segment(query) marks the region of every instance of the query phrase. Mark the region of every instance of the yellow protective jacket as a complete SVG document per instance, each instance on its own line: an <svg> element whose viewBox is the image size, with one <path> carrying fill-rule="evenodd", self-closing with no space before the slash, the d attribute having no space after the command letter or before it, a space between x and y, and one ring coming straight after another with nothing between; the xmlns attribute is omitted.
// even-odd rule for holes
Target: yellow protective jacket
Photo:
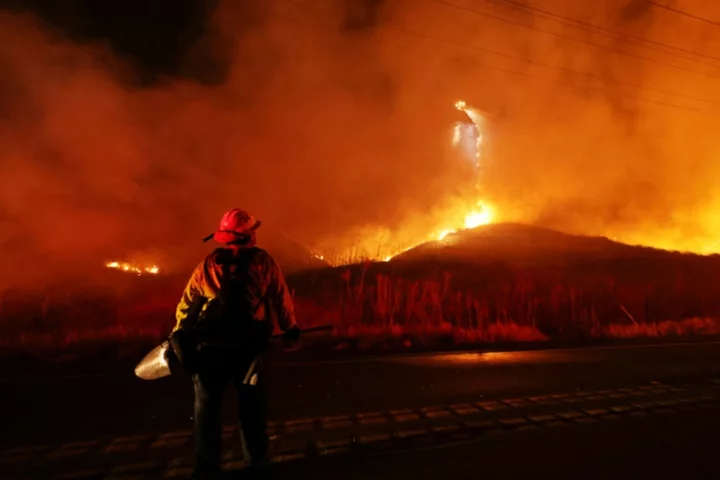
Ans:
<svg viewBox="0 0 720 480"><path fill-rule="evenodd" d="M215 317L217 324L211 329L222 336L226 333L231 336L243 327L240 323L270 322L270 313L268 307L274 311L279 329L283 331L296 326L293 301L281 270L270 254L260 248L252 246L229 246L224 248L220 248L209 254L195 269L187 285L176 310L176 325L173 331L180 329L186 321L193 310L203 301L207 301L202 310L206 318ZM214 316L210 314L210 309L216 309L226 313Z"/></svg>

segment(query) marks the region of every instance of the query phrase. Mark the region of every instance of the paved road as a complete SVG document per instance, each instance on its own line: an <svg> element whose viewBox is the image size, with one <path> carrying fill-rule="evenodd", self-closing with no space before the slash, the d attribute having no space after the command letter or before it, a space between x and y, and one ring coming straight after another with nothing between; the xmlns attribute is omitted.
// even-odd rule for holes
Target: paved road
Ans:
<svg viewBox="0 0 720 480"><path fill-rule="evenodd" d="M707 409L676 414L631 418L585 425L527 431L518 431L502 435L486 436L473 441L446 446L432 447L376 456L350 457L346 456L314 462L296 462L279 465L268 471L268 478L356 479L421 480L482 478L487 479L551 478L558 480L629 479L636 480L668 478L695 480L720 478L720 467L717 461L717 437L720 430L720 406ZM232 477L238 480L246 477L239 473Z"/></svg>
<svg viewBox="0 0 720 480"><path fill-rule="evenodd" d="M715 419L720 402L720 383L712 381L677 385L654 383L614 389L588 390L457 404L350 416L326 417L305 421L280 422L269 427L273 438L273 465L269 472L282 479L289 471L302 478L325 478L351 470L363 478L375 478L380 474L416 478L450 469L451 476L462 475L466 463L469 470L488 469L494 476L507 471L505 466L497 464L495 452L508 463L508 454L532 457L536 447L543 451L545 441L554 441L559 435L551 430L568 430L570 438L561 437L556 443L572 442L572 434L578 434L580 441L588 442L583 430L573 430L577 426L632 423L637 418L661 417L663 424L671 426L669 431L657 435L671 441L659 446L643 441L631 445L635 450L667 448L674 457L687 455L688 436L704 433L706 428L714 435ZM192 465L190 431L180 431L61 443L0 451L0 477L11 479L31 479L119 480L145 480L155 478L188 478ZM239 448L236 431L228 430L225 434L225 467L238 470L244 463ZM594 459L604 467L616 467L617 458L606 462L604 450L615 446L612 437L602 441L604 429L600 428L601 443L592 444L595 452L604 452ZM564 452L555 450L550 457L556 463L548 465L547 478L553 478L553 469L565 469ZM491 442L489 458L475 456L473 445L485 448L483 443ZM452 445L450 458L453 463L447 467L441 451ZM696 412L696 420L687 428L687 413ZM548 434L526 438L524 432L544 431ZM611 430L624 436L618 442L627 442L622 428ZM289 461L297 461L293 466L283 465ZM521 440L511 440L512 435L519 435Z"/></svg>
<svg viewBox="0 0 720 480"><path fill-rule="evenodd" d="M678 345L476 354L450 354L367 359L360 361L301 363L277 363L269 379L272 415L276 420L418 407L521 395L552 393L574 389L614 388L651 381L673 382L720 377L720 343L695 344ZM4 446L51 443L109 436L168 431L191 427L192 396L188 379L181 376L146 383L129 374L104 376L54 377L40 379L6 379L0 386L5 394L0 396L0 407L4 413L0 428L0 443ZM228 409L226 421L233 422L233 412Z"/></svg>

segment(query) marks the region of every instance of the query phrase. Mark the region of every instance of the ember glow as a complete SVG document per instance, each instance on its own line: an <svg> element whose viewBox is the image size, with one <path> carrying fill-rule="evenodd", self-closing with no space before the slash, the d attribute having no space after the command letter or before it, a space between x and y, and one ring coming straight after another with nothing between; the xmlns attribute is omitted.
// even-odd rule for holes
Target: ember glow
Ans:
<svg viewBox="0 0 720 480"><path fill-rule="evenodd" d="M493 209L489 206L483 205L479 205L480 209L479 211L474 211L469 214L468 215L465 220L465 228L470 229L475 228L482 225L486 225L492 223L493 219Z"/></svg>
<svg viewBox="0 0 720 480"><path fill-rule="evenodd" d="M437 240L444 240L448 235L456 233L461 230L467 230L492 223L493 219L493 210L491 207L478 203L478 210L474 210L467 214L465 218L463 227L459 229L446 229L437 234Z"/></svg>
<svg viewBox="0 0 720 480"><path fill-rule="evenodd" d="M444 241L451 235L464 230L468 230L492 223L494 216L493 208L478 202L478 208L472 211L466 215L463 226L458 228L454 228L442 229L423 241L411 245L395 253L389 255L385 255L382 260L387 262L396 256L409 250L421 244L433 241Z"/></svg>
<svg viewBox="0 0 720 480"><path fill-rule="evenodd" d="M157 275L159 272L159 267L155 266L150 266L142 267L125 262L120 262L115 261L106 263L107 268L135 274L139 276L148 274L153 275Z"/></svg>

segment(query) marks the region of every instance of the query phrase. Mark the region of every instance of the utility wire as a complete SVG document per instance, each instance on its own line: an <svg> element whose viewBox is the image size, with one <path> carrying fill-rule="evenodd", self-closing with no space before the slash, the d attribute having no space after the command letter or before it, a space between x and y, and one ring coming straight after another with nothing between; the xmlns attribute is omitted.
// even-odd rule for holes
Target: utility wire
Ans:
<svg viewBox="0 0 720 480"><path fill-rule="evenodd" d="M385 28L429 39L486 53L506 58L574 74L594 79L654 92L713 104L720 105L720 100L714 100L675 92L611 78L556 65L546 63L516 56L481 47L442 38L422 32L411 30L393 25L387 26L380 26L380 28Z"/></svg>
<svg viewBox="0 0 720 480"><path fill-rule="evenodd" d="M381 39L382 43L398 48L423 54L449 59L461 64L468 64L482 68L495 70L505 73L572 87L577 87L577 85L570 82L538 76L529 73L507 68L488 64L474 59L461 58L445 54L441 54L417 47L412 47ZM706 114L720 116L720 112L690 107L668 102L655 100L636 96L624 95L623 98L677 109ZM427 34L405 30L401 27L392 26L386 28L394 30L398 30L417 35L421 35L427 38L436 39L451 43L457 43L435 37ZM312 6L297 0L284 0L290 3L307 7L313 10ZM585 87L590 90L599 91L603 91L595 87ZM711 100L702 99L709 102L719 103ZM467 46L471 48L475 49L479 47ZM294 19L290 19L283 17L284 18L296 22Z"/></svg>
<svg viewBox="0 0 720 480"><path fill-rule="evenodd" d="M536 12L545 15L543 18L563 24L608 37L625 41L647 48L651 45L683 53L689 55L693 55L710 59L720 61L720 57L707 54L669 44L639 36L624 33L598 25L562 15L558 13L524 4L520 2L512 0L483 0L490 3L511 5L521 9ZM715 67L720 69L720 65L704 62L695 58L664 51L658 48L656 51L688 60ZM643 45L644 42L650 45ZM594 29L598 31L590 30Z"/></svg>
<svg viewBox="0 0 720 480"><path fill-rule="evenodd" d="M529 25L527 25L499 16L452 3L445 0L429 0L429 1L452 8L517 26L551 35L557 37L585 44L617 54L628 56L641 60L688 72L713 78L720 79L720 75L712 74L670 63L654 59L629 52L616 49L585 40Z"/></svg>
<svg viewBox="0 0 720 480"><path fill-rule="evenodd" d="M432 55L449 59L461 64L465 64L498 71L510 74L561 85L565 85L571 87L578 87L574 83L543 77L516 70L491 65L472 59L460 58L445 54L440 54L424 49L416 48L385 41L386 44L396 47L419 53ZM698 113L720 116L720 112L690 107L636 96L625 95L621 98L632 100ZM585 87L591 90L602 93L601 89L594 87Z"/></svg>
<svg viewBox="0 0 720 480"><path fill-rule="evenodd" d="M666 5L660 3L655 1L649 0L643 0L647 3L656 7L664 9L684 16L710 24L716 26L720 26L720 22L708 19L704 17L700 16Z"/></svg>
<svg viewBox="0 0 720 480"><path fill-rule="evenodd" d="M680 93L642 85L606 77L586 72L579 71L564 67L515 56L490 49L471 45L438 37L422 32L415 31L393 25L385 26L381 26L378 28L385 28L442 42L452 45L459 46L510 59L525 62L574 74L591 78L654 92L693 100L713 104L720 105L720 101ZM310 6L301 2L289 0L293 3L309 7ZM509 0L509 3L518 3ZM499 1L497 0L488 0L491 1Z"/></svg>

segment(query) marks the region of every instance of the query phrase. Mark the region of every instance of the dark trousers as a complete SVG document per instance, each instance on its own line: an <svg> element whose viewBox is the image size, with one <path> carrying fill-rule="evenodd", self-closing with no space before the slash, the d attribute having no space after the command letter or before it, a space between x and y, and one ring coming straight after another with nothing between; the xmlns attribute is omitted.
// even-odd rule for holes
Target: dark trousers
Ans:
<svg viewBox="0 0 720 480"><path fill-rule="evenodd" d="M233 383L237 391L240 428L243 437L245 450L253 463L264 460L268 453L269 441L266 431L267 427L267 414L263 372L259 370L257 385L251 385L243 383L251 363L258 353L250 353L237 349L216 347L204 349L200 355L198 371L193 376L195 395L195 475L199 478L211 478L219 473L221 469L222 409L223 400L228 384Z"/></svg>

